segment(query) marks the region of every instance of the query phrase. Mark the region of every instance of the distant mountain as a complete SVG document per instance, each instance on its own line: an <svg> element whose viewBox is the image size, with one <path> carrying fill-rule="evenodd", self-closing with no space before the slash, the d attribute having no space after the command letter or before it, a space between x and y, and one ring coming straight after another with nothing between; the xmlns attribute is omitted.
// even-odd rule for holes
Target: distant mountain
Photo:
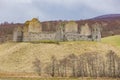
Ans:
<svg viewBox="0 0 120 80"><path fill-rule="evenodd" d="M107 14L109 15L104 15L93 18L94 20L103 19L120 19L120 14Z"/></svg>

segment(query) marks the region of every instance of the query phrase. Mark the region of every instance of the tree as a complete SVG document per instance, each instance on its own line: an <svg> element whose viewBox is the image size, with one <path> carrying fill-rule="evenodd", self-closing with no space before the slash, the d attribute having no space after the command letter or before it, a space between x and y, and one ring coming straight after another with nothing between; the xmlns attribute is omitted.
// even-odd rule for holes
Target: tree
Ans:
<svg viewBox="0 0 120 80"><path fill-rule="evenodd" d="M77 69L79 70L78 73L79 78L80 76L85 77L98 77L102 76L105 71L104 68L105 68L104 63L105 65L104 58L101 54L100 54L96 52L88 52L90 53L85 53L81 55L80 56L78 61L78 65Z"/></svg>
<svg viewBox="0 0 120 80"><path fill-rule="evenodd" d="M71 68L72 70L72 76L75 77L77 76L77 63L78 59L76 55L75 54L71 54L67 57L69 61L68 64Z"/></svg>
<svg viewBox="0 0 120 80"><path fill-rule="evenodd" d="M51 76L54 77L55 75L56 63L57 60L55 56L52 56L51 59Z"/></svg>
<svg viewBox="0 0 120 80"><path fill-rule="evenodd" d="M114 53L111 49L107 55L106 54L107 59L108 71L107 73L109 77L116 77L116 72L117 74L116 69L117 65L116 67L117 55L115 53L115 51Z"/></svg>
<svg viewBox="0 0 120 80"><path fill-rule="evenodd" d="M67 57L64 57L61 61L60 59L60 63L61 67L60 65L62 72L61 70L62 74L62 77L66 77L67 75L67 59L68 61Z"/></svg>
<svg viewBox="0 0 120 80"><path fill-rule="evenodd" d="M33 67L35 71L36 72L37 72L40 77L41 75L41 61L37 58L35 58L35 61L33 63Z"/></svg>

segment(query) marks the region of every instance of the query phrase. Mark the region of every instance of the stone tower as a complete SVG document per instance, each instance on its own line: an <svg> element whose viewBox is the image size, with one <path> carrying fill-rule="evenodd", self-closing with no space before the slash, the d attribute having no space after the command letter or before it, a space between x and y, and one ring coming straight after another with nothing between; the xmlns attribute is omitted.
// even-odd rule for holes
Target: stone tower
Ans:
<svg viewBox="0 0 120 80"><path fill-rule="evenodd" d="M92 25L92 40L95 41L100 41L101 39L101 28L100 27L101 25L97 23L96 23Z"/></svg>

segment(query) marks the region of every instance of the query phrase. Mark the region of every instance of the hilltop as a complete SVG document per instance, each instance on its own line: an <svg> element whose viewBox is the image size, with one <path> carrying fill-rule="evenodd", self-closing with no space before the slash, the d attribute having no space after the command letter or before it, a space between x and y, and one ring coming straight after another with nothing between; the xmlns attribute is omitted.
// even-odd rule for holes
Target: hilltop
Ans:
<svg viewBox="0 0 120 80"><path fill-rule="evenodd" d="M104 15L93 18L93 19L97 20L102 19L120 19L120 14L107 14L109 15Z"/></svg>

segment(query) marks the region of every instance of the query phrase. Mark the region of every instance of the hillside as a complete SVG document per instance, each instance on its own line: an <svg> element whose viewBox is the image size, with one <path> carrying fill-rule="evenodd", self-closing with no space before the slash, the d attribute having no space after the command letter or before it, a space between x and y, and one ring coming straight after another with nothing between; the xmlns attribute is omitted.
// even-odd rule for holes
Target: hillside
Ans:
<svg viewBox="0 0 120 80"><path fill-rule="evenodd" d="M111 36L103 38L102 41L103 43L112 44L112 45L120 47L120 35L115 35L117 36Z"/></svg>
<svg viewBox="0 0 120 80"><path fill-rule="evenodd" d="M51 56L55 55L57 59L61 59L65 57L70 54L74 54L78 55L88 52L97 52L101 54L102 55L106 55L106 52L107 54L109 50L113 50L115 52L119 55L120 55L119 52L120 54L120 49L114 46L107 44L106 44L99 42L92 42L82 41L79 41L75 42L61 42L60 44L38 43L23 43L25 42L19 43L9 42L1 44L0 47L0 72L34 72L33 67L33 63L36 58L40 59L42 62L43 67L46 64L50 62Z"/></svg>
<svg viewBox="0 0 120 80"><path fill-rule="evenodd" d="M93 18L93 19L97 20L100 19L120 19L120 14L107 14L109 15L104 15Z"/></svg>

